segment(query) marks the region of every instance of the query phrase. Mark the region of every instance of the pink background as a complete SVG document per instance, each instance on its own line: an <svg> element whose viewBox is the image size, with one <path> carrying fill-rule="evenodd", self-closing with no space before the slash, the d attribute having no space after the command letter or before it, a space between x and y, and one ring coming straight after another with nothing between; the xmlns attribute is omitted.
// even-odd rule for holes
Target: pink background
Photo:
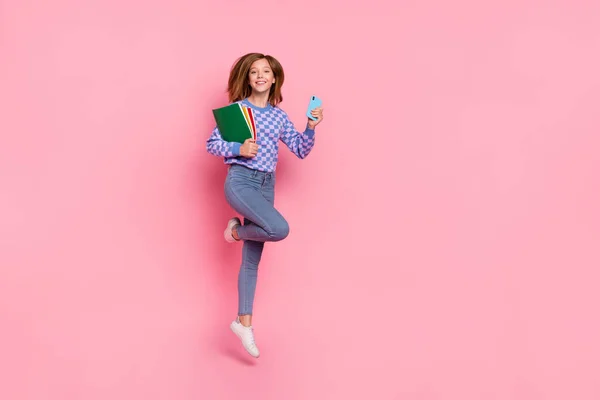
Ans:
<svg viewBox="0 0 600 400"><path fill-rule="evenodd" d="M189 0L105 2L4 0L0 2L0 269L0 397L4 400L306 399L581 400L600 399L600 184L600 96L600 7L598 1L433 1L203 2ZM281 60L287 75L282 106L300 128L310 94L324 98L325 116L313 154L301 161L282 148L276 202L293 227L287 241L267 246L260 273L255 321L262 358L250 360L227 327L236 312L236 279L241 247L223 243L222 228L232 214L221 191L226 170L221 160L206 153L203 146L213 126L211 107L226 104L225 85L232 61L249 50L272 54Z"/></svg>

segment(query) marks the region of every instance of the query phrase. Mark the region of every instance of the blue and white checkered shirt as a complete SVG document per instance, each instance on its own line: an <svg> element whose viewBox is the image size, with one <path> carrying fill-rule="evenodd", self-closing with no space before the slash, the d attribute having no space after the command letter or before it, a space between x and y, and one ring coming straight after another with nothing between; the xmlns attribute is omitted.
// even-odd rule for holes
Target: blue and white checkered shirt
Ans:
<svg viewBox="0 0 600 400"><path fill-rule="evenodd" d="M240 156L241 143L229 142L223 140L217 127L215 127L206 143L206 150L213 155L223 157L225 164L240 164L249 168L265 172L274 172L277 164L280 139L297 157L303 159L311 152L315 142L315 131L306 127L305 132L299 132L282 109L269 104L265 107L257 107L246 100L235 102L253 108L257 133L256 143L259 147L257 155L251 158Z"/></svg>

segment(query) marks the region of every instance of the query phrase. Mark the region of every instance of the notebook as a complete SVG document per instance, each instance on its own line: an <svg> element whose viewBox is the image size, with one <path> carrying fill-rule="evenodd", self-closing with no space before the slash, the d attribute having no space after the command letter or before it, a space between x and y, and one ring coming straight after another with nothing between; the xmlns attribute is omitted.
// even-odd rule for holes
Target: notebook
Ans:
<svg viewBox="0 0 600 400"><path fill-rule="evenodd" d="M252 109L248 107L242 106L242 111L243 111L246 118L247 123L253 134L253 139L256 140L256 128L255 128L253 111Z"/></svg>
<svg viewBox="0 0 600 400"><path fill-rule="evenodd" d="M251 128L253 132L253 137L256 142L257 137L257 133L255 123L254 111L250 108L246 108L248 112L249 115Z"/></svg>
<svg viewBox="0 0 600 400"><path fill-rule="evenodd" d="M250 138L256 140L256 129L254 121L254 116L251 108L243 106L237 102L223 107L212 110L214 118L221 136L225 141L241 143Z"/></svg>

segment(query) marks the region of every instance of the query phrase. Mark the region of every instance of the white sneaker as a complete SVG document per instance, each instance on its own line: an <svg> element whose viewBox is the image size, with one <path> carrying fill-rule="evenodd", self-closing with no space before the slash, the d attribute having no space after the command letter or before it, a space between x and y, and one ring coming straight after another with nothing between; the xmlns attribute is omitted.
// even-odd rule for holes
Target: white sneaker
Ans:
<svg viewBox="0 0 600 400"><path fill-rule="evenodd" d="M232 331L236 334L241 341L243 346L250 355L256 358L260 357L259 356L259 350L255 343L255 341L252 327L246 327L241 324L238 317L236 320L231 323L230 327Z"/></svg>
<svg viewBox="0 0 600 400"><path fill-rule="evenodd" d="M235 217L231 219L230 219L224 232L224 236L226 241L232 243L232 242L236 242L236 240L233 236L233 228L241 225L241 222L239 218Z"/></svg>

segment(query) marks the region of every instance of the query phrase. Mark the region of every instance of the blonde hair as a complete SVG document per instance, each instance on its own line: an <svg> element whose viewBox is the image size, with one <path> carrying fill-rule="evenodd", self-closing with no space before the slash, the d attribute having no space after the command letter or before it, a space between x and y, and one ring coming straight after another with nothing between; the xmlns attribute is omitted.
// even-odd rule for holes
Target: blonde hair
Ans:
<svg viewBox="0 0 600 400"><path fill-rule="evenodd" d="M248 97L252 92L248 79L249 72L252 65L255 61L262 59L266 59L271 68L275 78L275 83L271 86L268 101L272 106L276 106L283 101L281 90L284 80L284 72L282 67L278 60L271 56L258 53L249 53L237 59L231 69L229 77L227 90L230 102L234 102L242 100Z"/></svg>

